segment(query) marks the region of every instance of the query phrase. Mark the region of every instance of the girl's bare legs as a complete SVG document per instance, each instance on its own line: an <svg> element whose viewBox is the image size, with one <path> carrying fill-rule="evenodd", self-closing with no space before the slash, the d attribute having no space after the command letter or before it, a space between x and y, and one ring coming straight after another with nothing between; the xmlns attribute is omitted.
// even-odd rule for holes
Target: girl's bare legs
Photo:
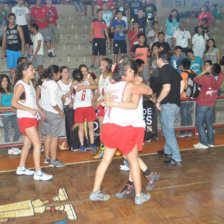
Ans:
<svg viewBox="0 0 224 224"><path fill-rule="evenodd" d="M84 144L84 123L79 123L79 130L78 132L79 140L82 147Z"/></svg>
<svg viewBox="0 0 224 224"><path fill-rule="evenodd" d="M90 139L90 143L93 144L94 144L94 122L88 122L89 133Z"/></svg>

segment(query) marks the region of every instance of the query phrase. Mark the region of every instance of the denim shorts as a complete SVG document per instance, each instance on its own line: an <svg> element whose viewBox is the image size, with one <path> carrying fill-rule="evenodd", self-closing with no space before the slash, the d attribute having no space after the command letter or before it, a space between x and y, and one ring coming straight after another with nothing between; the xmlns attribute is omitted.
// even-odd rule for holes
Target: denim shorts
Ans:
<svg viewBox="0 0 224 224"><path fill-rule="evenodd" d="M33 65L36 70L39 66L43 66L44 62L44 55L37 55L37 57L33 59Z"/></svg>

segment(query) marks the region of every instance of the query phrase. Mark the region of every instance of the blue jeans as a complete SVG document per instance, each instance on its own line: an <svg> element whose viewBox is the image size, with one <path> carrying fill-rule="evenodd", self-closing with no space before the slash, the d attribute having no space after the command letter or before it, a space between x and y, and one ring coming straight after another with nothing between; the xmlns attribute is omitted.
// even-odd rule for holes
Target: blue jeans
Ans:
<svg viewBox="0 0 224 224"><path fill-rule="evenodd" d="M199 134L200 142L201 143L204 145L214 145L214 141L213 124L213 115L214 107L202 106L196 105L196 124L197 130ZM206 124L207 130L207 134L206 134L204 125Z"/></svg>
<svg viewBox="0 0 224 224"><path fill-rule="evenodd" d="M164 152L167 154L172 154L171 157L174 160L180 162L182 161L179 149L177 142L175 133L174 128L175 121L178 117L179 111L179 107L175 104L162 104L161 107L160 116L162 129L165 139L166 142L164 146Z"/></svg>
<svg viewBox="0 0 224 224"><path fill-rule="evenodd" d="M181 120L181 126L186 128L192 126L192 120L191 111L193 104L193 102L191 102L183 101L180 106ZM185 133L185 131L181 131L180 133ZM190 132L192 131L187 131Z"/></svg>
<svg viewBox="0 0 224 224"><path fill-rule="evenodd" d="M74 1L74 6L76 14L77 13L83 13L83 9L82 2L78 1Z"/></svg>
<svg viewBox="0 0 224 224"><path fill-rule="evenodd" d="M19 140L20 136L20 132L18 124L17 118L15 114L11 115L4 115L2 116L2 120L4 127L4 141L6 142L10 142L10 137L9 139L11 132L11 128L15 129L14 130L14 133L13 142L17 142Z"/></svg>

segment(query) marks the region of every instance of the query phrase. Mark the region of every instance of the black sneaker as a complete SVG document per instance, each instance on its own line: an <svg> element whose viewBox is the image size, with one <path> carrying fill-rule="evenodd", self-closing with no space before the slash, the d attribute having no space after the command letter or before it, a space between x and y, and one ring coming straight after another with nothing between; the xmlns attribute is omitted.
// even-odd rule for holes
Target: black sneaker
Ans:
<svg viewBox="0 0 224 224"><path fill-rule="evenodd" d="M121 192L116 193L115 196L118 198L125 198L133 196L135 194L135 190L133 185L126 184L122 189Z"/></svg>
<svg viewBox="0 0 224 224"><path fill-rule="evenodd" d="M152 190L158 180L159 180L160 174L159 174L156 172L151 172L149 176L145 176L146 180L147 178L148 183L146 187L146 189L147 191Z"/></svg>
<svg viewBox="0 0 224 224"><path fill-rule="evenodd" d="M54 57L51 51L50 53L49 51L48 56L49 57Z"/></svg>
<svg viewBox="0 0 224 224"><path fill-rule="evenodd" d="M167 157L169 157L170 159L171 155L172 154L167 154L163 151L165 150L161 150L157 151L157 154L160 155Z"/></svg>
<svg viewBox="0 0 224 224"><path fill-rule="evenodd" d="M176 161L172 159L164 161L165 164L178 166L182 166L182 162L180 161Z"/></svg>

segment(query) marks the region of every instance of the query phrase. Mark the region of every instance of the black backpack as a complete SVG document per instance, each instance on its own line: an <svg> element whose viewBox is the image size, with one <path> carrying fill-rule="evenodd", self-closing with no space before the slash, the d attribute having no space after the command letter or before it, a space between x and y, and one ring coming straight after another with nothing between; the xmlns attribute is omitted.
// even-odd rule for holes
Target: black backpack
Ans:
<svg viewBox="0 0 224 224"><path fill-rule="evenodd" d="M196 75L192 70L191 72L185 71L188 75L187 84L188 82L187 88L184 90L187 96L187 97L192 98L197 98L199 94L201 89L200 90L200 85L194 82L194 77L195 79Z"/></svg>

